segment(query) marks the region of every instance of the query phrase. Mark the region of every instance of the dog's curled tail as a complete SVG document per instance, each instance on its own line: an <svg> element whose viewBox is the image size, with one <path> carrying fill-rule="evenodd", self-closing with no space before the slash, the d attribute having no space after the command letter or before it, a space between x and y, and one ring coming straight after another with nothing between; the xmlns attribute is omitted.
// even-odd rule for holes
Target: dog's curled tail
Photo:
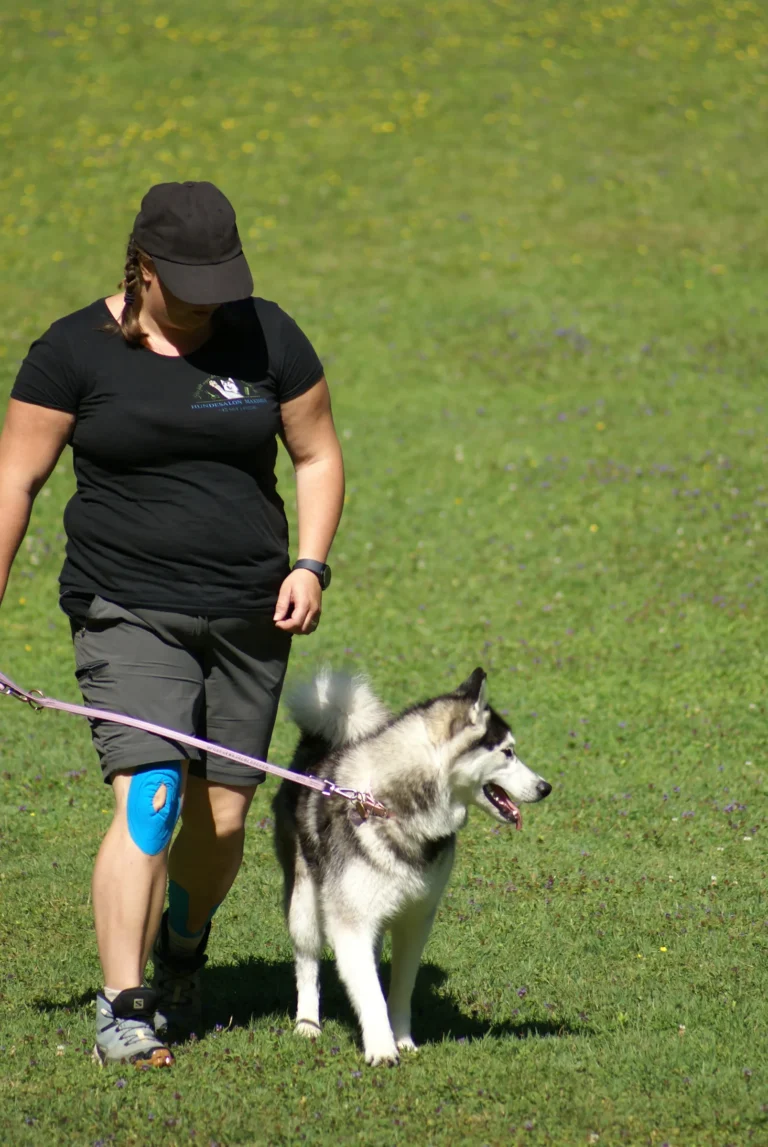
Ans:
<svg viewBox="0 0 768 1147"><path fill-rule="evenodd" d="M310 680L296 685L289 691L286 700L292 718L303 732L320 737L333 749L375 733L390 720L391 714L373 693L365 677L324 669Z"/></svg>

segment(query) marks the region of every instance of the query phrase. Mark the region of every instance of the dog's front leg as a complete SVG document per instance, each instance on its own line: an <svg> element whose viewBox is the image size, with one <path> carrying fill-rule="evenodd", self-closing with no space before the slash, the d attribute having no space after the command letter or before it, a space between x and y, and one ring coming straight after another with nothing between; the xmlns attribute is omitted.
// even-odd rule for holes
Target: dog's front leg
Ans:
<svg viewBox="0 0 768 1147"><path fill-rule="evenodd" d="M377 971L374 952L377 932L364 927L352 928L348 922L328 917L326 921L328 937L334 949L339 974L360 1021L366 1062L371 1065L397 1062L399 1057L389 1022L387 1008Z"/></svg>
<svg viewBox="0 0 768 1147"><path fill-rule="evenodd" d="M297 864L290 901L287 907L287 921L294 948L297 992L297 1010L295 1031L297 1035L315 1039L320 1035L320 995L319 976L320 960L323 944L323 936L317 891L304 863L301 859Z"/></svg>
<svg viewBox="0 0 768 1147"><path fill-rule="evenodd" d="M420 913L412 910L394 921L391 929L392 951L391 976L388 1003L389 1018L397 1047L401 1050L417 1050L411 1035L411 1001L422 954L430 933L437 907L429 911Z"/></svg>
<svg viewBox="0 0 768 1147"><path fill-rule="evenodd" d="M411 1000L423 951L429 936L442 895L451 873L455 851L455 836L428 874L429 894L424 900L414 903L392 922L391 926L392 954L391 974L388 1006L390 1021L397 1046L402 1050L416 1050L411 1034Z"/></svg>

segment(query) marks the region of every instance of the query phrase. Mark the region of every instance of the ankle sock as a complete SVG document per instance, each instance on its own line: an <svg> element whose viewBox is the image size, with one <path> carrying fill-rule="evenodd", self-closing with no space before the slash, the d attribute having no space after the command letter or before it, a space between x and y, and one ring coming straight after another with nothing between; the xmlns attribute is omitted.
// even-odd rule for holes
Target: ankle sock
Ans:
<svg viewBox="0 0 768 1147"><path fill-rule="evenodd" d="M205 928L201 929L198 933L186 935L180 935L169 924L168 931L168 940L170 951L178 955L191 955L196 951L205 933Z"/></svg>
<svg viewBox="0 0 768 1147"><path fill-rule="evenodd" d="M110 1003L112 1003L120 993L121 989L113 989L105 986L102 991L102 994L106 1000Z"/></svg>

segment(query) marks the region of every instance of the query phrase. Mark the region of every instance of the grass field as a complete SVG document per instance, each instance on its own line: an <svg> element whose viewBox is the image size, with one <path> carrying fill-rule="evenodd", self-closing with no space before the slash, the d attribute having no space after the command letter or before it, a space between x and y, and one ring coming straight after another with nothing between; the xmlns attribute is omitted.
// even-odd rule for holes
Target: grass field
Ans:
<svg viewBox="0 0 768 1147"><path fill-rule="evenodd" d="M365 1070L353 1021L328 959L324 1038L314 1046L291 1038L292 972L271 845L268 783L256 800L243 873L217 918L207 978L209 1031L180 1053L174 1073L100 1072L91 1064L94 989L101 983L89 905L89 871L111 808L82 722L0 700L0 1142L16 1145L483 1144L712 1147L768 1144L768 911L763 838L766 734L765 563L768 508L765 334L768 14L760 2L708 0L526 3L522 0L343 0L97 3L43 1L0 17L4 78L1 102L0 393L6 396L29 342L55 318L114 290L139 197L158 179L213 178L234 201L259 293L279 301L308 332L326 364L348 468L349 493L321 630L295 646L294 675L327 661L363 668L394 707L457 684L479 663L489 670L492 700L513 722L521 756L556 786L518 835L473 815L417 983L416 1056L394 1070ZM63 507L73 485L65 457L41 495L0 616L0 667L21 683L76 700L67 628L56 602ZM270 756L286 763L296 734L280 720Z"/></svg>

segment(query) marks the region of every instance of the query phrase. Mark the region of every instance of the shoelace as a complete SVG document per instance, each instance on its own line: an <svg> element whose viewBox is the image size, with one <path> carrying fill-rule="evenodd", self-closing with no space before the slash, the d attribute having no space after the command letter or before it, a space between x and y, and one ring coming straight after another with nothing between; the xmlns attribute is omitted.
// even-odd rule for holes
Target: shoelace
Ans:
<svg viewBox="0 0 768 1147"><path fill-rule="evenodd" d="M138 1042L149 1039L156 1042L155 1034L151 1027L143 1020L113 1017L111 1021L103 1027L102 1033L115 1028L122 1044L129 1047ZM103 1015L110 1015L105 1009L101 1009Z"/></svg>
<svg viewBox="0 0 768 1147"><path fill-rule="evenodd" d="M158 977L158 989L161 994L170 987L172 991L172 1002L176 1005L188 1005L192 1003L192 997L196 989L196 971L187 974L175 972L169 969Z"/></svg>

